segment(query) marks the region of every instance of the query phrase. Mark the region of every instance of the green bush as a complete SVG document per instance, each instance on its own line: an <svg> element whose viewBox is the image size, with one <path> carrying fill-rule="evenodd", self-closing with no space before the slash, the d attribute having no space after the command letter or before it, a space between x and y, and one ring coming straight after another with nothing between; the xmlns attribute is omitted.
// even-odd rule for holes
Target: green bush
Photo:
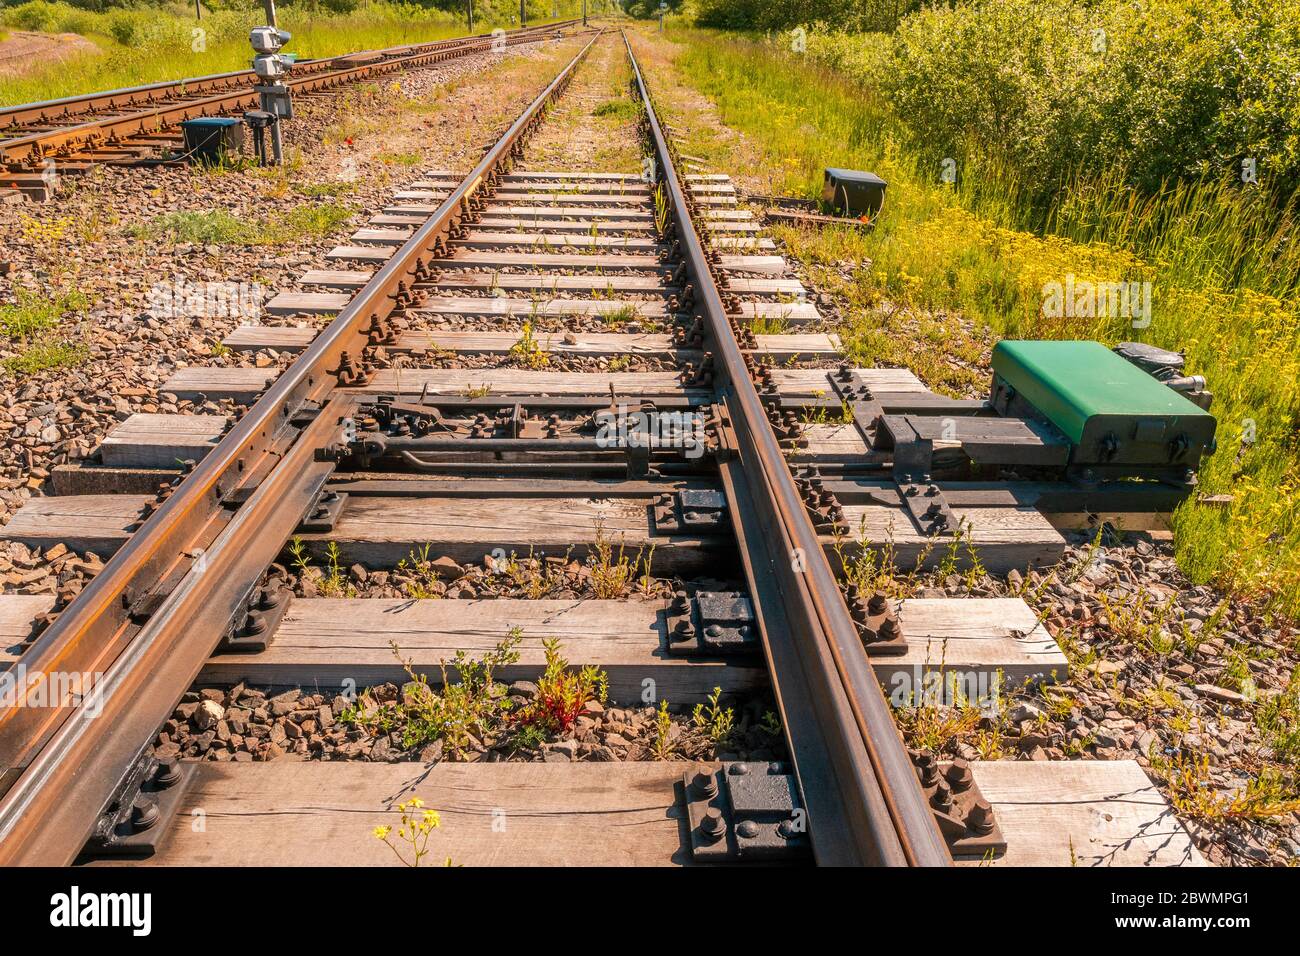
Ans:
<svg viewBox="0 0 1300 956"><path fill-rule="evenodd" d="M878 79L892 103L930 153L958 156L973 150L995 150L1015 167L1022 182L1044 196L1078 171L1098 172L1120 168L1129 182L1148 192L1181 178L1240 179L1243 160L1253 159L1260 182L1279 191L1300 175L1300 6L1289 0L1152 0L1140 7L1125 0L978 0L949 8L932 7L905 18L894 37L891 57Z"/></svg>
<svg viewBox="0 0 1300 956"><path fill-rule="evenodd" d="M23 30L46 32L60 32L59 6L42 0L32 0L17 7L4 11L3 20L7 25Z"/></svg>
<svg viewBox="0 0 1300 956"><path fill-rule="evenodd" d="M877 31L894 29L905 15L920 8L923 0L803 0L795 4L787 0L694 0L692 7L696 22L702 25L732 29L784 30L797 26L824 25L827 29L843 31Z"/></svg>
<svg viewBox="0 0 1300 956"><path fill-rule="evenodd" d="M807 27L807 52L837 70L848 73L885 100L914 133L912 147L933 162L952 156L963 168L978 160L1002 163L1041 204L1072 178L1120 172L1122 180L1150 194L1177 180L1241 181L1243 161L1252 161L1260 185L1275 198L1286 198L1300 180L1300 4L1292 0L968 0L920 8L909 0L808 0L797 5L771 0L697 0L694 10L698 23L735 29L785 31L801 24ZM893 28L893 36L856 31Z"/></svg>

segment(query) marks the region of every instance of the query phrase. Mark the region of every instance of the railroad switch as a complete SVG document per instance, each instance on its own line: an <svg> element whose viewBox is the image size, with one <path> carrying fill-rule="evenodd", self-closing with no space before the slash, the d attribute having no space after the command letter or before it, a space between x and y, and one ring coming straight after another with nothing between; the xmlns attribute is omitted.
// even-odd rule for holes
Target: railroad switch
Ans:
<svg viewBox="0 0 1300 956"><path fill-rule="evenodd" d="M219 644L219 650L225 652L263 652L270 646L279 625L293 600L293 593L288 584L288 573L282 566L273 564L263 577L263 581L253 588L245 599L245 611L235 616Z"/></svg>
<svg viewBox="0 0 1300 956"><path fill-rule="evenodd" d="M850 582L846 588L846 601L852 618L857 627L865 649L869 656L889 656L903 654L907 649L907 642L896 611L885 593L877 591L868 599L863 597L857 585Z"/></svg>
<svg viewBox="0 0 1300 956"><path fill-rule="evenodd" d="M979 789L968 762L961 758L948 762L941 762L930 753L908 749L922 789L930 805L937 824L953 856L982 857L1006 853L1007 844L990 805Z"/></svg>
<svg viewBox="0 0 1300 956"><path fill-rule="evenodd" d="M171 830L173 821L182 810L185 798L198 771L198 765L174 759L161 761L147 753L137 761L96 823L92 835L81 852L79 860L103 857L150 856L155 853Z"/></svg>
<svg viewBox="0 0 1300 956"><path fill-rule="evenodd" d="M791 859L807 855L810 851L806 815L795 779L784 764L773 762L723 762L720 769L709 768L685 772L684 793L689 822L692 858L698 862L742 862Z"/></svg>
<svg viewBox="0 0 1300 956"><path fill-rule="evenodd" d="M674 493L656 496L652 510L654 530L656 534L718 534L729 530L729 510L725 495L720 491L713 489L683 489Z"/></svg>
<svg viewBox="0 0 1300 956"><path fill-rule="evenodd" d="M753 606L748 596L741 592L697 591L693 596L684 591L676 591L672 604L666 613L668 652L675 656L749 656L758 652L759 642Z"/></svg>

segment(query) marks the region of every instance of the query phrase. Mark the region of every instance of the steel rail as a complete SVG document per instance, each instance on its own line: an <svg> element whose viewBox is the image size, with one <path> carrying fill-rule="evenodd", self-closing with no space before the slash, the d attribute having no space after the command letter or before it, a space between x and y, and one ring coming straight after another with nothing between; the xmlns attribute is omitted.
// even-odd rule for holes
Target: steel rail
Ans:
<svg viewBox="0 0 1300 956"><path fill-rule="evenodd" d="M0 159L10 165L37 163L52 152L91 148L126 137L160 131L184 119L218 115L258 104L258 95L251 87L226 80L219 84L212 78L215 88L242 87L233 91L135 110L122 115L110 116L0 140ZM477 36L413 46L411 52L367 64L331 69L328 64L363 54L350 54L326 60L310 61L312 68L307 76L291 76L284 81L291 89L304 92L331 88L365 78L439 62L490 49L495 40L490 37ZM505 35L506 44L512 46L553 35L577 21L565 21L510 32ZM241 74L226 74L227 77L252 76L252 70Z"/></svg>
<svg viewBox="0 0 1300 956"><path fill-rule="evenodd" d="M14 705L0 714L0 865L64 865L72 861L117 785L216 646L243 597L283 545L333 466L315 461L315 448L329 445L338 426L339 405L330 398L340 372L368 346L370 330L399 308L412 284L428 277L431 262L445 253L449 233L463 221L477 192L496 183L550 103L562 92L600 34L578 52L435 211L134 534L81 593L28 649L21 662L30 674L79 673L103 674L87 698L40 709ZM297 419L319 407L321 411L300 428Z"/></svg>
<svg viewBox="0 0 1300 956"><path fill-rule="evenodd" d="M742 549L751 590L766 612L758 615L771 676L782 709L809 818L809 829L817 859L822 864L951 865L951 859L853 623L749 373L692 216L692 208L628 36L624 41L651 135L660 178L673 217L684 262L692 278L715 361L715 380L728 408L739 446L739 460L722 463L724 486L739 506L732 523L748 547ZM773 628L770 613L779 602L787 627Z"/></svg>
<svg viewBox="0 0 1300 956"><path fill-rule="evenodd" d="M111 108L137 106L165 95L185 95L191 92L228 87L242 80L256 80L255 72L251 68L94 92L0 107L0 129L16 124L51 121L58 118ZM365 50L295 61L294 68L332 69L341 61L363 56L400 56L445 49L468 41L491 39L491 33L470 35L371 50ZM581 21L571 19L506 31L506 36L538 32L572 25Z"/></svg>

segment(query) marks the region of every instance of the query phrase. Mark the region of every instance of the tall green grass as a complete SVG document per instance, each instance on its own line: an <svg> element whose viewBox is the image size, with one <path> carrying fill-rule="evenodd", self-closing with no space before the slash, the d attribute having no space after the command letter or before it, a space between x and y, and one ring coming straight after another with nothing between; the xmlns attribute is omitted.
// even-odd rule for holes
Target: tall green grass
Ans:
<svg viewBox="0 0 1300 956"><path fill-rule="evenodd" d="M873 169L890 183L884 211L871 233L786 234L795 253L813 263L869 262L853 272L856 300L864 306L887 300L930 312L962 312L1006 336L1141 341L1187 352L1189 372L1205 374L1216 396L1219 449L1202 467L1203 491L1234 496L1227 508L1186 503L1174 516L1179 562L1190 576L1268 600L1286 614L1300 611L1300 365L1300 250L1292 217L1242 185L1218 182L1184 183L1153 196L1140 196L1105 174L1071 183L1047 210L1028 206L1014 169L978 152L958 157L958 184L945 184L937 163L916 158L912 132L869 87L771 44L698 30L679 30L671 37L683 44L675 65L684 79L714 101L725 124L745 132L777 174L773 187L794 195L818 196L824 166ZM1047 318L1041 309L1043 285L1069 275L1099 281L1150 280L1154 291L1152 324L1140 331L1119 318ZM851 351L870 341L872 317L862 310L844 331ZM725 162L726 139L719 137L700 147Z"/></svg>

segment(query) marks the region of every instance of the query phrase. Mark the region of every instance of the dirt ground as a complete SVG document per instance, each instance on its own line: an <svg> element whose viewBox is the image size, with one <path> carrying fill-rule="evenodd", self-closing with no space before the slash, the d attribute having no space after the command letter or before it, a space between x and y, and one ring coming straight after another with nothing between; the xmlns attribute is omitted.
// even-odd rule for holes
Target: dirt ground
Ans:
<svg viewBox="0 0 1300 956"><path fill-rule="evenodd" d="M53 60L60 61L76 54L98 51L94 43L79 35L71 33L53 34L13 30L0 43L0 75L15 76L24 74Z"/></svg>

